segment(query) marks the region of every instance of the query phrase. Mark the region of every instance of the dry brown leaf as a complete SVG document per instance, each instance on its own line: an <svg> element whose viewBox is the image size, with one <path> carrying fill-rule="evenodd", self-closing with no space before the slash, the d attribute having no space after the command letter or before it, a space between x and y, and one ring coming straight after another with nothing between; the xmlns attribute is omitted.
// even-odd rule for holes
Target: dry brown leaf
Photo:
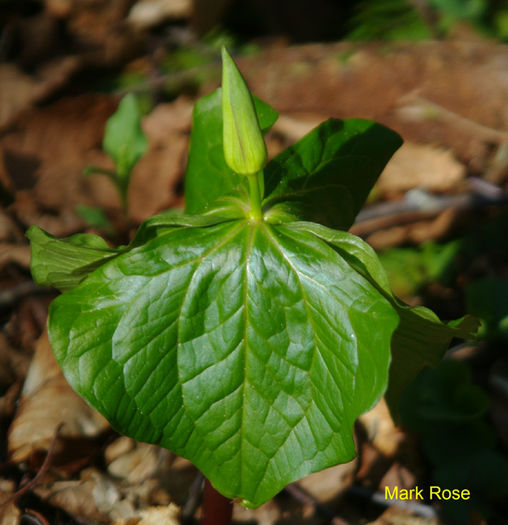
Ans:
<svg viewBox="0 0 508 525"><path fill-rule="evenodd" d="M121 437L107 447L105 454L105 458L108 464L108 472L115 477L126 481L131 484L140 484L150 477L154 476L159 469L163 461L168 459L171 454L169 451L157 446L145 443L139 443L127 437Z"/></svg>
<svg viewBox="0 0 508 525"><path fill-rule="evenodd" d="M298 484L305 490L320 502L324 502L335 499L349 488L353 481L358 464L357 457L351 461L344 464L340 464L312 474L300 480Z"/></svg>
<svg viewBox="0 0 508 525"><path fill-rule="evenodd" d="M17 128L0 139L0 174L11 182L12 187L17 190L15 203L12 208L20 220L27 225L35 224L57 236L65 236L80 230L85 226L74 210L80 204L99 207L114 213L120 210L120 200L112 181L101 175L82 176L84 167L94 165L104 168L113 168L111 161L101 150L105 121L114 112L115 101L107 96L84 95L79 97L63 99L45 108L33 110L18 122ZM192 106L187 99L183 98L157 108L143 122L151 147L133 171L129 192L131 216L139 222L175 203L175 188L184 173Z"/></svg>
<svg viewBox="0 0 508 525"><path fill-rule="evenodd" d="M25 239L23 233L19 227L5 211L0 208L0 242L24 243Z"/></svg>
<svg viewBox="0 0 508 525"><path fill-rule="evenodd" d="M35 450L46 450L58 426L63 423L60 433L64 436L72 437L96 435L108 428L108 422L80 398L70 387L64 377L55 359L49 344L47 333L44 333L38 341L35 354L27 375L16 415L9 429L8 444L8 450L12 460L16 462L26 461Z"/></svg>
<svg viewBox="0 0 508 525"><path fill-rule="evenodd" d="M11 347L8 342L6 337L0 333L0 388L3 394L0 398L0 418L11 417L14 412L19 393L21 389L21 383L26 374L30 360L28 356ZM0 486L0 493L3 491Z"/></svg>
<svg viewBox="0 0 508 525"><path fill-rule="evenodd" d="M127 0L92 1L88 0L73 0L73 7L71 15L67 19L66 27L73 40L79 56L89 65L102 67L115 66L131 58L135 53L139 52L141 41L125 21L131 2Z"/></svg>
<svg viewBox="0 0 508 525"><path fill-rule="evenodd" d="M157 480L147 480L140 484L129 484L110 477L95 468L89 468L82 471L78 480L51 482L45 486L41 485L34 489L38 496L63 509L72 515L107 523L129 524L136 523L143 518L153 501L152 495L156 493L160 499L161 488ZM172 510L177 509L175 505L171 505ZM169 500L167 493L163 499ZM164 516L161 510L160 516ZM158 523L166 523L162 521Z"/></svg>
<svg viewBox="0 0 508 525"><path fill-rule="evenodd" d="M94 148L99 148L102 141L105 122L114 111L115 103L112 98L101 95L85 95L78 97L62 99L46 107L32 110L18 120L16 129L4 134L0 140L0 173L9 179L13 188L17 190L12 210L25 225L35 224L58 236L68 235L83 228L83 222L74 211L78 204L94 205L105 200L111 201L108 207L119 208L118 198L112 185L96 185L94 180L83 177L82 172L89 162L87 157Z"/></svg>
<svg viewBox="0 0 508 525"><path fill-rule="evenodd" d="M395 246L407 243L418 244L430 240L437 240L442 238L448 234L457 223L463 211L457 209L449 208L441 213L431 221L419 221L398 226L395 226L378 231L367 236L366 241L375 249L379 251Z"/></svg>
<svg viewBox="0 0 508 525"><path fill-rule="evenodd" d="M11 502L6 505L6 507L0 508L0 525L19 525L19 521L21 514L20 510L18 508L15 504Z"/></svg>
<svg viewBox="0 0 508 525"><path fill-rule="evenodd" d="M175 504L171 504L167 506L152 507L140 512L141 518L137 525L158 525L162 524L167 525L179 525L180 522L178 518L180 509Z"/></svg>
<svg viewBox="0 0 508 525"><path fill-rule="evenodd" d="M25 246L16 244L4 243L0 243L0 270L8 264L13 263L18 265L23 268L28 269L30 264L30 250L29 246Z"/></svg>
<svg viewBox="0 0 508 525"><path fill-rule="evenodd" d="M4 388L25 377L26 375L29 363L29 357L11 346L4 334L0 333L0 388Z"/></svg>
<svg viewBox="0 0 508 525"><path fill-rule="evenodd" d="M181 97L171 104L162 104L156 107L153 112L143 119L143 128L147 135L150 147L148 152L141 159L133 172L129 192L129 212L136 222L140 222L160 211L175 205L176 199L175 189L184 172L188 143L188 134L191 125L192 105L186 97Z"/></svg>
<svg viewBox="0 0 508 525"><path fill-rule="evenodd" d="M121 500L120 493L115 483L93 468L81 471L81 480L57 481L45 486L41 485L35 488L35 492L38 496L52 504L63 509L70 514L82 518L94 520L104 523L110 522L110 512ZM134 513L132 508L126 512L126 517L132 517Z"/></svg>
<svg viewBox="0 0 508 525"><path fill-rule="evenodd" d="M255 523L258 525L274 525L281 522L283 517L281 509L275 500L271 500L256 509L251 509L238 505L234 505L233 512L233 521L240 523L245 523L250 524Z"/></svg>
<svg viewBox="0 0 508 525"><path fill-rule="evenodd" d="M363 426L367 434L367 438L372 445L379 451L386 456L390 457L394 455L404 438L404 434L401 429L396 426L393 421L384 397L371 410L360 416L359 420Z"/></svg>
<svg viewBox="0 0 508 525"><path fill-rule="evenodd" d="M31 77L21 72L15 65L5 63L0 65L0 129L7 126L18 113L32 104L34 98L35 82Z"/></svg>
<svg viewBox="0 0 508 525"><path fill-rule="evenodd" d="M9 126L20 113L28 109L36 103L47 97L56 90L62 87L79 68L82 64L78 58L69 56L52 61L46 64L33 76L27 75L19 70L14 64L0 64L0 129L4 129Z"/></svg>
<svg viewBox="0 0 508 525"><path fill-rule="evenodd" d="M189 18L192 11L192 0L142 0L135 3L131 9L128 16L127 21L137 29L145 29L159 24L170 19L176 19Z"/></svg>
<svg viewBox="0 0 508 525"><path fill-rule="evenodd" d="M71 14L73 5L73 0L44 0L45 7L47 12L52 16L58 18L66 18Z"/></svg>
<svg viewBox="0 0 508 525"><path fill-rule="evenodd" d="M290 143L298 141L315 127L327 119L315 114L280 114L273 127L273 131L285 136Z"/></svg>
<svg viewBox="0 0 508 525"><path fill-rule="evenodd" d="M168 141L168 137L175 133L181 133L186 134L190 131L191 125L193 106L193 101L184 96L181 96L171 103L163 103L156 106L150 114L143 118L143 129L148 136L151 144L157 147L166 145Z"/></svg>
<svg viewBox="0 0 508 525"><path fill-rule="evenodd" d="M379 484L379 490L384 491L385 487L388 487L392 492L395 487L399 489L411 489L418 483L414 473L412 472L406 467L397 462L394 462L382 478Z"/></svg>
<svg viewBox="0 0 508 525"><path fill-rule="evenodd" d="M422 145L406 142L394 155L378 180L376 188L383 194L395 194L402 193L414 188L424 188L432 192L446 192L456 188L460 182L464 180L466 173L465 166L457 161L453 156L450 150L446 150L428 145Z"/></svg>

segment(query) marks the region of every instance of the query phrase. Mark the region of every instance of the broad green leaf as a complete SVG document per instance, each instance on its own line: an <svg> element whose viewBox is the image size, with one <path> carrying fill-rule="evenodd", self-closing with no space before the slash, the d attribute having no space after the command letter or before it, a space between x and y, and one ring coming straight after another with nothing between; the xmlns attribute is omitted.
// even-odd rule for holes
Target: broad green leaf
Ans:
<svg viewBox="0 0 508 525"><path fill-rule="evenodd" d="M391 342L392 362L390 369L389 387L386 396L392 415L397 418L399 400L405 387L413 381L425 366L437 366L453 338L474 338L479 322L470 315L453 322L444 323L429 309L422 307L411 307L403 303L392 294L386 274L373 249L359 238L346 232L336 231L314 223L296 222L290 226L299 231L311 232L328 243L354 268L372 283L392 305L400 320Z"/></svg>
<svg viewBox="0 0 508 525"><path fill-rule="evenodd" d="M185 175L185 189L186 213L191 214L203 213L218 198L233 192L240 196L242 195L241 185L245 183L245 177L235 174L227 165L224 158L222 130L222 101L221 88L200 99L194 106L193 120L187 169ZM275 122L278 116L274 109L253 95L258 120L261 130L265 133Z"/></svg>
<svg viewBox="0 0 508 525"><path fill-rule="evenodd" d="M182 226L189 227L205 227L230 220L215 213L205 216L189 216L171 210L152 217L144 221L129 245L113 249L99 236L87 234L77 234L64 239L59 239L33 225L26 234L31 244L31 271L35 282L42 286L52 286L64 291L69 290L77 286L81 281L98 267L110 259L166 232ZM218 209L232 215L235 209L231 204L230 207L222 206Z"/></svg>
<svg viewBox="0 0 508 525"><path fill-rule="evenodd" d="M235 220L205 227L177 227L160 233L157 237L101 266L75 289L58 297L50 306L49 331L52 346L69 383L110 421L116 429L139 440L157 443L192 461L220 492L254 507L262 504L293 480L337 463L349 461L354 455L352 429L356 417L375 403L386 389L392 335L399 319L385 295L336 250L313 234L283 224L277 225Z"/></svg>
<svg viewBox="0 0 508 525"><path fill-rule="evenodd" d="M121 101L116 112L109 118L106 124L103 145L103 150L114 160L118 176L122 178L128 178L133 168L142 155L146 152L147 146L147 140L141 128L141 115L136 98L133 94L128 94Z"/></svg>
<svg viewBox="0 0 508 525"><path fill-rule="evenodd" d="M309 220L344 230L349 229L374 184L392 155L400 146L402 141L399 135L386 127L371 121L359 119L336 120L330 119L314 129L298 142L271 160L265 168L266 208L278 202L291 202L294 208L294 212L300 219Z"/></svg>
<svg viewBox="0 0 508 525"><path fill-rule="evenodd" d="M242 210L243 203L225 199L217 199L214 206L210 208L208 213L204 215L190 215L183 213L179 210L171 209L151 217L144 221L129 245L129 248L137 247L156 237L176 228L183 227L194 228L211 226L239 218L243 217Z"/></svg>
<svg viewBox="0 0 508 525"><path fill-rule="evenodd" d="M52 286L64 291L76 287L82 280L99 266L119 253L121 249L111 249L100 236L85 234L77 234L65 239L58 239L36 226L31 226L26 234L31 244L31 273L36 283L43 286Z"/></svg>

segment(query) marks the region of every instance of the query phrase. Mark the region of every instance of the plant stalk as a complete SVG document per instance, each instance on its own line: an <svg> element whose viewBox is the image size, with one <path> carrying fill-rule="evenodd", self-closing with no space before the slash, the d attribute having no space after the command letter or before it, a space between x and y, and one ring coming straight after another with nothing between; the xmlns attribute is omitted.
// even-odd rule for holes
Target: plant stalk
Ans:
<svg viewBox="0 0 508 525"><path fill-rule="evenodd" d="M200 521L200 525L230 525L232 521L233 502L215 490L208 480L209 479L205 479L205 482L202 505L202 516Z"/></svg>
<svg viewBox="0 0 508 525"><path fill-rule="evenodd" d="M247 176L249 185L250 216L254 220L261 220L262 218L261 195L259 183L259 178L262 177L262 172Z"/></svg>

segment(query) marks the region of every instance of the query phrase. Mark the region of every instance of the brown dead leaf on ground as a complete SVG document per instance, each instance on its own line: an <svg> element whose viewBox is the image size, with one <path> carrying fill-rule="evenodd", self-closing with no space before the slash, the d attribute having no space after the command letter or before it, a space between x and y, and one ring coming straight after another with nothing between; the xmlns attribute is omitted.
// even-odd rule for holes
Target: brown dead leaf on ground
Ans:
<svg viewBox="0 0 508 525"><path fill-rule="evenodd" d="M29 246L25 245L25 246L16 244L6 243L0 243L0 271L7 265L13 263L23 268L28 269L30 264L30 250Z"/></svg>
<svg viewBox="0 0 508 525"><path fill-rule="evenodd" d="M114 521L113 525L180 525L179 514L180 510L175 504L171 504L167 506L150 507L139 513L140 518L139 520L135 519L126 521L122 519Z"/></svg>
<svg viewBox="0 0 508 525"><path fill-rule="evenodd" d="M508 112L506 108L508 46L486 41L451 41L397 42L384 45L351 43L317 44L268 48L253 56L239 58L238 63L252 91L268 102L281 113L312 113L340 118L367 118L376 120L391 127L413 142L438 144L453 151L455 157L468 164L487 154L490 138L470 127L457 126L449 120L428 118L410 121L398 112L407 95L416 92L427 101L474 123L503 132L508 132Z"/></svg>
<svg viewBox="0 0 508 525"><path fill-rule="evenodd" d="M125 20L131 5L130 0L115 0L92 2L88 0L74 0L66 18L65 24L80 57L86 64L98 67L110 67L118 65L133 57L139 50L142 43L139 34L132 30Z"/></svg>
<svg viewBox="0 0 508 525"><path fill-rule="evenodd" d="M19 525L19 521L21 516L21 512L15 504L11 502L7 504L4 508L0 508L0 525Z"/></svg>
<svg viewBox="0 0 508 525"><path fill-rule="evenodd" d="M0 130L6 129L20 113L29 109L38 102L48 97L55 91L63 86L80 67L80 61L75 57L68 56L45 64L35 75L29 75L21 71L16 65L5 63L0 65Z"/></svg>
<svg viewBox="0 0 508 525"><path fill-rule="evenodd" d="M454 159L451 151L429 145L421 145L409 142L405 142L392 158L377 182L376 190L385 195L402 193L414 188L424 188L429 191L436 192L446 192L456 190L460 182L464 180L466 173L465 166Z"/></svg>
<svg viewBox="0 0 508 525"><path fill-rule="evenodd" d="M54 358L46 332L38 341L36 351L28 372L23 389L17 412L9 430L8 443L8 450L11 460L15 462L25 461L37 450L47 450L52 439L57 429L61 423L60 435L68 437L95 436L109 427L107 421L88 405L70 388Z"/></svg>
<svg viewBox="0 0 508 525"><path fill-rule="evenodd" d="M251 509L238 505L234 505L233 510L233 521L240 523L245 523L249 524L256 523L256 525L274 525L280 521L282 517L282 513L280 508L274 500L271 500L256 509Z"/></svg>
<svg viewBox="0 0 508 525"><path fill-rule="evenodd" d="M161 512L148 512L153 505L158 503L153 499L158 499L160 503L162 489L159 482L155 479L147 479L142 483L131 484L108 475L93 467L81 470L79 480L64 480L52 481L35 489L36 494L44 500L79 518L93 520L103 523L137 523L143 519L149 519L150 515L170 516ZM179 513L179 509L174 505L170 505L171 515ZM170 497L165 492L164 501L169 505Z"/></svg>
<svg viewBox="0 0 508 525"><path fill-rule="evenodd" d="M22 244L25 240L25 238L22 230L8 214L0 206L0 242L10 242L18 244Z"/></svg>
<svg viewBox="0 0 508 525"><path fill-rule="evenodd" d="M110 97L99 95L82 95L84 96L66 98L46 107L32 110L17 121L17 126L0 138L0 147L3 162L0 167L16 192L16 199L10 210L27 226L36 224L57 235L66 235L82 228L83 222L75 215L75 208L78 203L93 205L96 199L93 186L82 175L82 171L86 165L86 153L101 144L105 121L115 109L115 103Z"/></svg>
<svg viewBox="0 0 508 525"><path fill-rule="evenodd" d="M128 437L122 436L108 446L105 452L105 457L108 472L116 478L124 480L130 484L140 484L157 473L165 463L166 468L170 467L171 461L174 456L171 452L158 446L145 443L139 443Z"/></svg>
<svg viewBox="0 0 508 525"><path fill-rule="evenodd" d="M192 0L139 0L134 4L130 10L126 21L138 30L146 29L153 26L156 26L170 19L180 19L189 18L192 13Z"/></svg>
<svg viewBox="0 0 508 525"><path fill-rule="evenodd" d="M82 519L92 520L102 523L107 523L111 521L111 514L115 514L115 517L129 518L134 517L134 510L132 505L126 504L121 505L121 497L119 489L114 482L95 468L89 468L81 471L79 480L58 481L36 487L35 491L37 495L47 502L64 510L74 516L78 516Z"/></svg>
<svg viewBox="0 0 508 525"><path fill-rule="evenodd" d="M380 251L404 244L417 244L431 240L440 240L450 233L459 222L463 215L463 211L453 208L449 208L430 220L417 220L410 223L390 227L386 227L368 235L365 240L376 250ZM358 230L366 225L360 225L351 228L351 232L359 235Z"/></svg>
<svg viewBox="0 0 508 525"><path fill-rule="evenodd" d="M309 475L298 482L300 486L315 498L318 502L323 503L337 499L342 494L350 487L353 482L356 471L358 467L358 459L356 458L346 463L337 465Z"/></svg>
<svg viewBox="0 0 508 525"><path fill-rule="evenodd" d="M30 357L26 354L17 350L10 345L4 334L0 333L0 391L4 392L0 397L0 417L9 417L13 414L20 389L22 381L26 375L30 361Z"/></svg>
<svg viewBox="0 0 508 525"><path fill-rule="evenodd" d="M65 236L84 228L84 222L75 212L78 205L97 206L111 213L119 213L121 206L118 194L112 182L102 175L82 176L82 170L91 164L103 168L112 168L112 162L101 149L105 123L114 110L117 102L111 97L100 95L83 95L78 97L66 98L42 109L34 109L18 121L16 127L0 139L0 175L7 179L14 190L16 199L11 209L26 226L35 224L57 236ZM192 104L184 98L157 108L143 120L149 142L149 150L133 171L129 193L131 217L138 222L174 204L176 197L175 189L183 174L191 119Z"/></svg>
<svg viewBox="0 0 508 525"><path fill-rule="evenodd" d="M390 414L388 407L383 397L371 410L360 416L359 421L366 431L369 442L378 450L386 456L393 456L400 444L403 440L405 435L403 431L395 425Z"/></svg>
<svg viewBox="0 0 508 525"><path fill-rule="evenodd" d="M149 151L143 156L134 170L129 191L129 211L131 216L136 222L140 222L156 213L175 205L177 200L176 187L182 178L185 169L190 127L192 115L192 102L185 97L181 97L169 104L160 104L148 115L143 120L143 128L147 135L149 143Z"/></svg>

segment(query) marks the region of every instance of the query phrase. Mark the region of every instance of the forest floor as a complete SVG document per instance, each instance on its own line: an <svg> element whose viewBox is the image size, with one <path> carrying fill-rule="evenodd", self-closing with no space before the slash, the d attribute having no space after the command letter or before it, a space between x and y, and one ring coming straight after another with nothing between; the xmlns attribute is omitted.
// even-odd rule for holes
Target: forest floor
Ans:
<svg viewBox="0 0 508 525"><path fill-rule="evenodd" d="M217 57L184 71L161 71L157 44L140 57L131 48L140 43L130 33L108 32L107 17L87 39L97 39L58 57L32 42L16 60L0 63L0 506L0 524L65 524L84 523L145 524L176 523L182 511L190 524L198 513L199 478L194 466L170 452L120 436L69 388L53 357L45 330L48 306L57 293L34 285L30 275L30 249L24 233L34 223L57 237L82 232L101 233L113 243L131 236L141 221L161 210L183 205L183 181L194 100L218 86L219 70ZM506 458L508 447L508 363L504 320L508 314L508 296L498 294L508 280L508 247L506 239L508 170L508 46L470 37L466 39L413 43L288 45L276 40L237 60L253 92L276 108L281 116L266 140L272 157L328 117L376 119L399 132L405 141L380 178L368 205L352 229L383 255L396 292L411 304L424 304L435 309L442 318L458 318L469 308L490 322L480 342L456 346L453 357L469 365L475 383L486 392L491 403L485 416L496 437L495 452ZM307 477L255 511L234 505L234 522L261 525L347 523L354 524L436 524L442 519L440 508L426 503L410 508L384 504L384 486L405 488L432 483L434 468L416 436L393 424L383 401L357 424L358 459ZM132 90L141 94L152 108L142 121L151 146L134 171L129 193L129 218L124 217L113 183L101 175L82 176L83 169L91 164L107 168L112 164L101 148L105 122L114 111L122 93ZM490 514L489 523L505 523L508 507L495 488L480 501ZM77 19L68 22L79 39L81 26L95 21ZM113 76L137 80L104 89ZM476 510L470 515L469 523L487 523ZM97 208L105 213L106 223L90 218ZM490 286L491 295L478 298L478 290Z"/></svg>

